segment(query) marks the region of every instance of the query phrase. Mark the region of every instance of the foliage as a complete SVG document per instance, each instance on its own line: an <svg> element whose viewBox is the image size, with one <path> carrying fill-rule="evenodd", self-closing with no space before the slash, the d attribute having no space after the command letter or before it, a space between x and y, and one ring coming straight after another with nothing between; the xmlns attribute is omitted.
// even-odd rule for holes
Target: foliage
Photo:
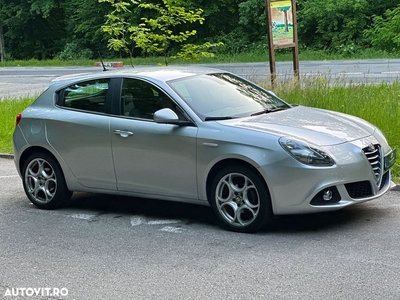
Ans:
<svg viewBox="0 0 400 300"><path fill-rule="evenodd" d="M115 9L108 16L106 23L102 28L110 36L109 43L109 48L117 51L123 49L129 53L132 59L134 48L140 48L145 53L154 55L163 54L166 66L168 63L167 58L169 57L171 46L175 44L183 44L182 48L177 54L178 57L189 59L193 58L198 59L202 56L209 57L214 55L206 49L220 45L217 43L205 43L201 45L187 44L186 41L197 34L197 30L193 29L187 28L188 24L196 23L203 24L204 19L202 9L188 10L182 6L181 0L162 0L162 4L147 3L142 0L130 0L130 2L116 2L113 0L98 0L101 2L110 2ZM126 13L129 13L132 4L138 8L144 10L151 11L151 16L147 17L145 16L140 18L140 23L135 23L126 18Z"/></svg>
<svg viewBox="0 0 400 300"><path fill-rule="evenodd" d="M365 31L366 36L370 39L371 43L375 48L387 51L396 51L396 49L400 49L400 5L395 8L396 9L386 11L383 16L374 16L373 20L373 24L371 28L366 30Z"/></svg>
<svg viewBox="0 0 400 300"><path fill-rule="evenodd" d="M300 44L317 49L323 49L332 52L341 53L345 55L350 55L362 52L365 48L370 47L369 41L364 34L364 30L368 28L371 22L372 16L377 13L381 14L386 9L395 8L398 4L398 0L390 0L386 1L380 0L373 1L363 0L298 0L297 18L298 20L298 33Z"/></svg>
<svg viewBox="0 0 400 300"><path fill-rule="evenodd" d="M101 26L102 30L109 36L108 43L108 48L115 51L119 51L122 50L128 53L131 59L131 64L132 62L133 53L135 46L134 39L134 35L131 34L129 28L130 27L129 18L130 16L132 19L129 8L131 4L130 2L119 1L109 0L99 0L99 3L106 2L110 3L113 9L110 13L106 15L107 18L105 24Z"/></svg>
<svg viewBox="0 0 400 300"><path fill-rule="evenodd" d="M258 41L262 41L266 44L266 36L267 30L266 17L265 0L248 0L240 3L238 8L239 14L239 22L240 28L243 33L242 36L248 37L249 41L257 42Z"/></svg>
<svg viewBox="0 0 400 300"><path fill-rule="evenodd" d="M65 36L65 29L59 21L65 19L63 7L59 1L47 0L33 0L29 1L19 0L0 0L0 19L4 25L5 37L6 53L10 53L14 58L25 58L23 59L35 58L42 59L48 57L53 57L55 50L61 42L59 38Z"/></svg>
<svg viewBox="0 0 400 300"><path fill-rule="evenodd" d="M368 15L367 17L369 2L366 0L355 0L351 1L345 0L308 0L301 11L298 11L298 25L299 39L303 40L308 44L319 49L331 50L339 52L349 50L348 45L354 45L356 40L358 44L363 44L363 28L365 28L368 22Z"/></svg>
<svg viewBox="0 0 400 300"><path fill-rule="evenodd" d="M197 30L196 38L200 39L201 41L205 40L209 40L216 36L223 36L238 27L239 19L239 14L238 10L239 4L243 2L243 0L220 0L216 1L204 0L186 0L182 3L188 10L193 10L199 7L203 9L203 16L205 19L203 24L192 24L193 28Z"/></svg>
<svg viewBox="0 0 400 300"><path fill-rule="evenodd" d="M198 61L202 58L212 58L216 55L214 53L210 52L210 49L214 47L218 47L223 45L222 41L218 43L213 43L207 42L201 45L189 44L187 44L183 45L180 51L178 52L176 56L172 56L172 58L181 58L187 60L193 60Z"/></svg>
<svg viewBox="0 0 400 300"><path fill-rule="evenodd" d="M101 52L103 56L132 57L162 55L177 55L183 44L204 45L223 42L224 46L213 49L209 52L229 55L252 51L256 53L267 51L266 35L265 0L221 0L217 1L201 0L146 0L79 0L0 0L0 18L4 33L6 60L54 59L68 51L73 43L77 52L81 53L89 50L93 53ZM399 0L297 0L297 10L299 48L321 50L347 57L362 54L366 49L373 48L391 53L400 52L397 40L399 12ZM179 15L173 15L173 10L179 8L186 13L193 12L194 16L201 8L201 13L196 22L185 21L174 25L165 22L179 20ZM170 30L175 38L182 38L179 33L197 33L188 35L184 42L166 38ZM145 49L139 48L135 42L129 38L133 35L143 37L140 41ZM111 26L116 25L113 31L105 32L103 25ZM115 47L109 48L110 34L113 34ZM118 4L125 11L114 12Z"/></svg>
<svg viewBox="0 0 400 300"><path fill-rule="evenodd" d="M58 58L65 61L69 60L80 59L87 59L91 58L93 54L91 50L89 49L83 49L79 47L77 43L73 42L66 44L65 49L61 52L58 54Z"/></svg>
<svg viewBox="0 0 400 300"><path fill-rule="evenodd" d="M185 7L179 6L181 4L179 0L162 0L163 5L157 4L140 2L138 6L145 9L149 9L156 12L156 18L151 18L144 17L140 19L145 22L133 27L133 31L137 33L136 37L135 35L137 46L147 53L164 53L165 63L167 66L167 58L169 54L171 43L182 43L186 42L188 38L194 36L198 33L195 29L178 31L175 30L179 25L187 23L198 23L203 24L204 18L202 16L203 10L199 9L186 11ZM184 45L188 48L191 48L190 45Z"/></svg>

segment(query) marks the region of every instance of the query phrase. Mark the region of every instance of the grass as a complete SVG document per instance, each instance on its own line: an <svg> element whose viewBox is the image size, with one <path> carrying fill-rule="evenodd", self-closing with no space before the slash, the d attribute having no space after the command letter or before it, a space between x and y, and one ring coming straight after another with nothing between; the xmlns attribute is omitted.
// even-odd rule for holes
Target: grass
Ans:
<svg viewBox="0 0 400 300"><path fill-rule="evenodd" d="M21 112L34 101L35 97L26 97L17 99L5 98L0 101L0 119L2 120L0 124L0 153L4 153L8 154L13 152L12 145L12 135L15 127L15 123L17 114Z"/></svg>
<svg viewBox="0 0 400 300"><path fill-rule="evenodd" d="M304 49L299 50L299 57L300 61L321 60L337 60L360 59L381 59L400 58L400 53L391 53L370 49L366 49L358 53L343 54L333 53L329 53L325 51L319 51ZM233 54L217 54L212 58L204 58L199 61L188 61L180 59L176 59L168 58L168 63L173 64L213 63L255 62L269 62L268 53L267 48L263 51L241 53ZM30 60L12 60L0 63L0 67L31 67L48 66L53 67L76 66L93 66L95 62L100 61L97 59L79 59L66 61L57 59L47 60L42 60L32 59ZM132 60L134 65L164 65L164 57L136 57ZM276 61L293 61L292 49L282 49L275 51ZM126 66L131 64L130 58L111 58L109 57L102 60L107 61L122 61Z"/></svg>

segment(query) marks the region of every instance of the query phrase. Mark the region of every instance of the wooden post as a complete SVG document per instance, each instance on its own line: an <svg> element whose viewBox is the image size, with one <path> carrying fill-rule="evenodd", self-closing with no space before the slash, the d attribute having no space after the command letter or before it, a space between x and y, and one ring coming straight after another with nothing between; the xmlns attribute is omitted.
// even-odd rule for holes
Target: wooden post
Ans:
<svg viewBox="0 0 400 300"><path fill-rule="evenodd" d="M298 45L298 38L297 25L297 21L296 0L292 0L293 23L293 35L294 47L292 48L293 52L293 63L294 75L298 82L300 81L299 64Z"/></svg>
<svg viewBox="0 0 400 300"><path fill-rule="evenodd" d="M267 35L268 46L269 56L269 62L271 79L271 83L272 87L275 87L276 83L276 65L274 52L273 35L271 23L271 17L270 4L271 0L267 0L265 1L266 9L266 19L268 32Z"/></svg>

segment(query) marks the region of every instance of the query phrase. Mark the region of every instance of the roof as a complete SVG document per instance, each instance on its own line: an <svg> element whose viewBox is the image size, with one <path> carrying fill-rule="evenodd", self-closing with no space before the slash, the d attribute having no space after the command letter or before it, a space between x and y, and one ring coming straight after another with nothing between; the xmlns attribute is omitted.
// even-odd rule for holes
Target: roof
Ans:
<svg viewBox="0 0 400 300"><path fill-rule="evenodd" d="M84 73L61 76L53 80L51 84L64 83L79 80L87 80L99 78L110 77L133 76L144 78L149 78L156 79L162 81L168 81L195 75L200 75L204 74L226 72L221 70L211 68L195 66L191 65L192 66L156 66L152 67L146 66L139 66L134 68L130 67L126 67L122 69L115 70L101 71L94 73Z"/></svg>

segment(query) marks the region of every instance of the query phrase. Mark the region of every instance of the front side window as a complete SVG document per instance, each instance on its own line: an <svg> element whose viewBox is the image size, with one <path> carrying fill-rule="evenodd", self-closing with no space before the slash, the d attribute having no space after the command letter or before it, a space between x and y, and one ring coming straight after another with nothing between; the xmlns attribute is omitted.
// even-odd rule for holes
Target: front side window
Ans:
<svg viewBox="0 0 400 300"><path fill-rule="evenodd" d="M153 115L158 109L169 108L176 112L177 108L173 101L163 92L153 85L145 81L127 78L123 81L121 97L122 107L122 115L138 118L153 120Z"/></svg>
<svg viewBox="0 0 400 300"><path fill-rule="evenodd" d="M59 99L58 104L64 107L94 112L105 113L105 106L106 98L109 87L109 83L110 79L98 79L77 83L72 85L66 88L59 92Z"/></svg>

